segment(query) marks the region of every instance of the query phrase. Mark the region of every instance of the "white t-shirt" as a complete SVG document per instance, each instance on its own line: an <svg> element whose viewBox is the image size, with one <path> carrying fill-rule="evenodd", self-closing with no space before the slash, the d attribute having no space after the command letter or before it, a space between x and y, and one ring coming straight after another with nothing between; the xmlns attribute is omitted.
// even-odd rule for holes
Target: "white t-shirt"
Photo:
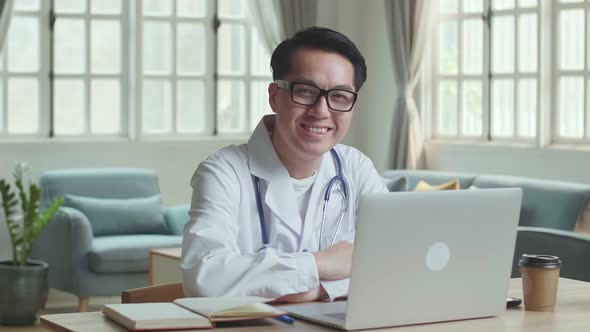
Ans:
<svg viewBox="0 0 590 332"><path fill-rule="evenodd" d="M297 203L301 217L302 221L305 222L305 217L308 207L311 194L311 188L315 180L315 172L311 177L300 179L290 178L293 184L293 188L295 192Z"/></svg>

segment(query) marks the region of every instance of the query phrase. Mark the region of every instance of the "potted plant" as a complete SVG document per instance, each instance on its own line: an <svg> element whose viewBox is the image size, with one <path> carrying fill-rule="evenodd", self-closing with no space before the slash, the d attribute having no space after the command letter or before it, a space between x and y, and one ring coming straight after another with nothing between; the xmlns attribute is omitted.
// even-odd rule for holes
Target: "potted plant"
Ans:
<svg viewBox="0 0 590 332"><path fill-rule="evenodd" d="M17 163L13 173L16 192L5 179L0 179L0 199L12 245L13 255L11 260L0 261L0 284L2 288L2 295L0 299L0 324L9 325L33 324L36 319L36 314L44 305L48 292L48 263L29 259L33 242L50 220L53 215L63 203L63 197L55 200L47 211L39 212L39 202L41 198L41 192L37 185L30 180L30 169L26 163Z"/></svg>

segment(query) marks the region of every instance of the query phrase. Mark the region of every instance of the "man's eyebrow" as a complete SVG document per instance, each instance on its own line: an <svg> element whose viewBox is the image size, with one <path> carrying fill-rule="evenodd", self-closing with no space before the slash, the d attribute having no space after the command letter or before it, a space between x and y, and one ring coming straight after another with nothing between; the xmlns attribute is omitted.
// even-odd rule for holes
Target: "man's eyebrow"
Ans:
<svg viewBox="0 0 590 332"><path fill-rule="evenodd" d="M307 79L300 78L296 78L292 81L294 82L305 83L310 84L315 86L319 86L317 83L311 80ZM349 85L345 84L341 85L339 85L329 88L332 89L342 89L352 91L353 91L354 93L355 89Z"/></svg>

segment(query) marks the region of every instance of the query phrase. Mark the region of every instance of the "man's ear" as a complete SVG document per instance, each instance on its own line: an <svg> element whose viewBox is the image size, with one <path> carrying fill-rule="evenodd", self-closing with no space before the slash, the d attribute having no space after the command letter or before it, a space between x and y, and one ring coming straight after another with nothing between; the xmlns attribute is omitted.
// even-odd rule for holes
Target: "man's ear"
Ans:
<svg viewBox="0 0 590 332"><path fill-rule="evenodd" d="M277 113L278 105L278 101L279 95L278 97L279 91L279 87L273 82L271 82L268 87L269 103L269 104L271 108L274 113Z"/></svg>

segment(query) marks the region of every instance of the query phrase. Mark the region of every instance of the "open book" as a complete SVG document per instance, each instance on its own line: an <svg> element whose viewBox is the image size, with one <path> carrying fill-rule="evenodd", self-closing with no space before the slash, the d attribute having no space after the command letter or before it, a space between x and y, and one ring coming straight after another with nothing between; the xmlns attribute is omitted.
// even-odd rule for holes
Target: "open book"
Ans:
<svg viewBox="0 0 590 332"><path fill-rule="evenodd" d="M284 315L287 313L265 303L273 300L267 298L247 296L249 297L207 297L182 298L166 303L144 303L110 304L104 305L102 312L109 318L130 330L164 330L210 328L214 328L216 322L238 321L264 318Z"/></svg>

